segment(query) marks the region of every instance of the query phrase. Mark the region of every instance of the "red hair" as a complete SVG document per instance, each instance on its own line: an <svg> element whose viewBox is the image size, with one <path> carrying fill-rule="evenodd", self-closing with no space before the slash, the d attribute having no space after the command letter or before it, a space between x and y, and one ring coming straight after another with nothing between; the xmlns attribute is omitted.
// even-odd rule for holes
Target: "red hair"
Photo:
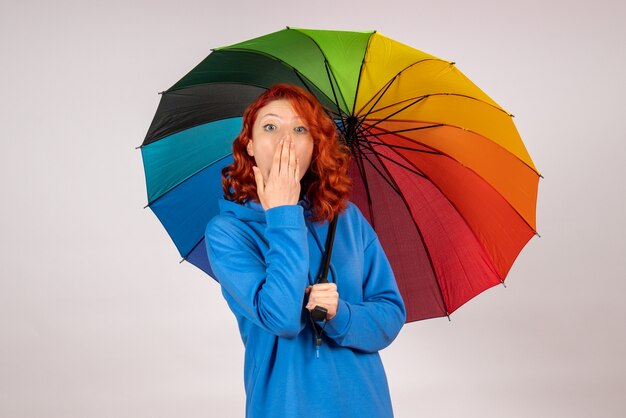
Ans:
<svg viewBox="0 0 626 418"><path fill-rule="evenodd" d="M314 142L311 164L301 181L301 192L306 199L307 205L313 211L312 221L331 220L335 214L346 209L351 188L351 181L347 173L350 159L350 149L338 141L337 129L333 121L316 98L310 93L301 88L287 84L276 84L251 103L244 113L242 130L233 142L233 163L222 170L222 186L227 199L240 203L250 199L259 202L254 175L252 168L255 164L255 159L247 154L246 147L252 136L252 129L260 109L272 101L284 99L288 100L294 109L306 122Z"/></svg>

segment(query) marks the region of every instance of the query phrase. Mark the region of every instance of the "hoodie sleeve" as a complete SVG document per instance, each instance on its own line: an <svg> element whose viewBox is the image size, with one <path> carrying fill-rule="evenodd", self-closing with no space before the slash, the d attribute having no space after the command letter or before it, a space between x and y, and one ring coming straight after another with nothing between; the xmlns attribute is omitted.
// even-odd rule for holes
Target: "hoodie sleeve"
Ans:
<svg viewBox="0 0 626 418"><path fill-rule="evenodd" d="M307 231L301 206L293 205L285 205L266 210L266 228L264 237L269 247L264 257L257 241L259 237L247 233L241 228L240 221L231 217L221 216L214 218L207 226L205 239L209 261L230 307L237 316L242 315L269 332L282 337L293 338L301 331L304 325L300 319L305 291L308 281L309 257L307 239Z"/></svg>
<svg viewBox="0 0 626 418"><path fill-rule="evenodd" d="M349 303L341 299L340 295L337 313L331 320L327 321L324 332L339 345L367 352L376 352L388 346L395 339L405 322L406 318L405 306L397 286L393 272L382 247L375 233L368 224L371 240L364 249L363 272L363 300L359 303Z"/></svg>

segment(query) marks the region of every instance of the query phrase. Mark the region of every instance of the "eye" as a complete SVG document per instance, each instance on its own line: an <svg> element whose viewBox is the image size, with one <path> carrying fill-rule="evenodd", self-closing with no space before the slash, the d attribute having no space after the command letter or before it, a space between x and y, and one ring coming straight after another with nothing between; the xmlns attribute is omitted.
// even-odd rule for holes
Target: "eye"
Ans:
<svg viewBox="0 0 626 418"><path fill-rule="evenodd" d="M303 126L299 126L294 129L297 133L304 133L308 132L307 128Z"/></svg>
<svg viewBox="0 0 626 418"><path fill-rule="evenodd" d="M262 126L263 130L266 131L270 132L276 130L276 126L273 124L269 123Z"/></svg>

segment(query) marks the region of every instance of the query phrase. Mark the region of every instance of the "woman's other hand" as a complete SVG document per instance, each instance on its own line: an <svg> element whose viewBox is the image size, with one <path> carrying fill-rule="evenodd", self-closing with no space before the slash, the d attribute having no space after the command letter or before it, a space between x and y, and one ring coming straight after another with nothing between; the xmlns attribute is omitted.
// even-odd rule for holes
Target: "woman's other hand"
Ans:
<svg viewBox="0 0 626 418"><path fill-rule="evenodd" d="M305 290L305 294L309 294L309 301L305 308L311 311L317 306L319 306L327 309L326 320L331 320L337 314L339 295L337 291L337 287L335 283L322 283L311 286L308 286Z"/></svg>
<svg viewBox="0 0 626 418"><path fill-rule="evenodd" d="M301 188L300 183L299 162L296 156L295 147L292 137L282 138L276 149L267 182L264 181L263 176L259 168L254 165L253 169L257 186L257 194L262 205L265 210L275 207L285 205L294 205L298 203Z"/></svg>

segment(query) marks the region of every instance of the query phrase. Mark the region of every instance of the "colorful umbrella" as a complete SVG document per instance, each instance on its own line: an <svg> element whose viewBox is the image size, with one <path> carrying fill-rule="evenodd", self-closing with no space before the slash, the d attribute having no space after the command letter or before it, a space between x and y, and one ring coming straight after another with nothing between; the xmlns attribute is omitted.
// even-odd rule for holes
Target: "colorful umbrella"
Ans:
<svg viewBox="0 0 626 418"><path fill-rule="evenodd" d="M241 117L248 104L274 83L286 82L309 89L333 114L343 139L352 151L353 200L375 229L391 263L407 309L407 322L448 315L473 297L504 280L519 252L536 232L535 217L539 175L515 127L510 115L459 71L454 64L412 48L374 32L327 31L290 28L216 50L163 94L157 112L141 147L150 206L171 237L182 257L211 275L203 240L205 225L218 212L217 201L221 195L221 169L232 162L231 143L241 129Z"/></svg>

